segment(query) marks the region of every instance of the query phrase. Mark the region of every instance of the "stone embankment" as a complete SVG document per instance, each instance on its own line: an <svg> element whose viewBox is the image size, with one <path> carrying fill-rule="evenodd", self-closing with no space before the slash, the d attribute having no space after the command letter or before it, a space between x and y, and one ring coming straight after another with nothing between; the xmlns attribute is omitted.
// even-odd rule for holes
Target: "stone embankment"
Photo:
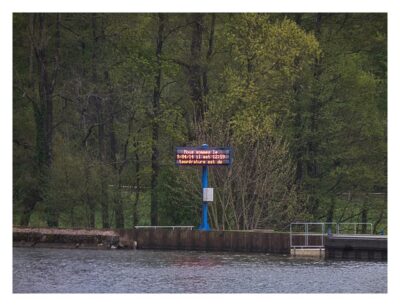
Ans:
<svg viewBox="0 0 400 306"><path fill-rule="evenodd" d="M116 248L120 245L119 235L112 230L99 230L77 229L66 229L44 228L13 228L13 246L36 247L45 247L68 248L91 248L98 249Z"/></svg>

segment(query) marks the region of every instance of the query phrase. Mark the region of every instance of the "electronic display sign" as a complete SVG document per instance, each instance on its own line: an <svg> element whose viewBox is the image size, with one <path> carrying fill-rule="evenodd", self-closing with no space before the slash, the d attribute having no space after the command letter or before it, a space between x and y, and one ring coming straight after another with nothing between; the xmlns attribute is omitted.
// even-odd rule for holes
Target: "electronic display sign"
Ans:
<svg viewBox="0 0 400 306"><path fill-rule="evenodd" d="M226 147L209 147L205 148L199 147L176 147L176 165L181 166L228 166L232 163L231 149Z"/></svg>

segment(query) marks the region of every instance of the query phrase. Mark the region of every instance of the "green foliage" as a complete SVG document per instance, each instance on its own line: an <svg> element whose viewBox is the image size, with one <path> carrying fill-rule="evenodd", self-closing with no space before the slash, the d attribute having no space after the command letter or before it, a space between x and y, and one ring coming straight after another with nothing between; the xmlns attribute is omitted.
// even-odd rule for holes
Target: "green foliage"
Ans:
<svg viewBox="0 0 400 306"><path fill-rule="evenodd" d="M30 225L45 226L51 218L60 226L93 227L150 225L150 205L156 197L160 225L197 225L200 218L200 169L179 168L174 165L173 156L175 146L198 145L206 142L212 146L230 146L235 150L232 168L219 168L210 170L210 182L215 189L216 201L209 207L212 227L227 229L265 227L284 229L292 220L320 221L329 220L362 222L366 218L373 223L376 231L386 226L387 150L387 14L382 14L198 14L164 14L162 36L159 35L160 14L48 14L41 33L38 14L14 14L13 49L14 80L13 113L13 178L14 224L29 219ZM41 63L34 51L42 44L46 47L45 65L49 73L47 82L40 71ZM60 39L57 43L57 17L61 22ZM45 87L50 96L51 108L47 109ZM162 52L157 53L157 44L162 39ZM49 159L44 144L49 144L51 154ZM151 190L154 176L156 194ZM155 103L158 91L160 103ZM58 67L57 75L50 72Z"/></svg>
<svg viewBox="0 0 400 306"><path fill-rule="evenodd" d="M160 225L196 225L199 221L198 215L199 211L198 207L201 202L200 194L188 192L188 189L182 181L181 175L176 167L163 167L159 179L159 186L157 191L160 199L159 207L160 221Z"/></svg>

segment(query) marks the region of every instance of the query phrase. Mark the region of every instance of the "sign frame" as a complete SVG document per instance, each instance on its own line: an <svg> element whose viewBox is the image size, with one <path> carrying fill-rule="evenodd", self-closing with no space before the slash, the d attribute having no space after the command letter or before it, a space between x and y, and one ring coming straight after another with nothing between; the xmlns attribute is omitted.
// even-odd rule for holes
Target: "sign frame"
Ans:
<svg viewBox="0 0 400 306"><path fill-rule="evenodd" d="M175 165L178 166L208 166L213 167L218 166L226 166L231 167L233 159L233 152L232 148L228 146L229 147L176 147L175 150ZM182 164L178 163L178 159L177 157L178 153L178 150L188 150L209 151L214 150L225 151L229 151L229 163L227 164Z"/></svg>

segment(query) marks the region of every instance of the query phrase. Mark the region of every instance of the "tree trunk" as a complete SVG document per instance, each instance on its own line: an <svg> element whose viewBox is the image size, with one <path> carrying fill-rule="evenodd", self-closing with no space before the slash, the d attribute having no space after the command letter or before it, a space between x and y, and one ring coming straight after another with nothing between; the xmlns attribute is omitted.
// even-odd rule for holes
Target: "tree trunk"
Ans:
<svg viewBox="0 0 400 306"><path fill-rule="evenodd" d="M124 228L124 215L122 199L121 190L121 173L120 169L117 165L117 142L116 135L114 129L114 119L112 114L110 120L110 126L109 124L110 129L109 133L110 145L110 160L113 165L114 173L116 174L117 180L114 202L115 222L116 228ZM108 110L111 112L111 109Z"/></svg>
<svg viewBox="0 0 400 306"><path fill-rule="evenodd" d="M367 224L366 224L368 221L368 210L369 198L367 194L366 198L363 203L361 211L361 223L363 223L361 227L362 234L366 234L367 232Z"/></svg>
<svg viewBox="0 0 400 306"><path fill-rule="evenodd" d="M377 228L377 227L380 223L382 220L384 216L384 214L386 211L386 205L381 207L380 212L378 217L375 221L373 225L373 234L377 234L378 229Z"/></svg>
<svg viewBox="0 0 400 306"><path fill-rule="evenodd" d="M306 164L307 176L312 178L310 192L310 198L309 202L310 206L310 214L315 215L318 209L320 203L318 197L317 192L319 188L316 186L315 179L319 177L320 175L317 162L319 147L318 131L319 127L319 118L322 105L321 105L319 93L316 93L311 99L310 109L309 111L311 115L311 120L309 129L311 133L307 142L307 153L308 155ZM319 86L321 74L322 74L322 67L320 59L315 58L314 63L313 71L315 83ZM319 40L321 35L322 18L322 14L318 13L315 18L315 35Z"/></svg>
<svg viewBox="0 0 400 306"><path fill-rule="evenodd" d="M43 192L46 187L52 162L53 132L53 94L59 68L60 50L60 14L56 14L55 50L53 67L50 70L49 57L47 50L48 38L46 20L46 14L40 13L33 16L30 21L32 48L35 55L38 79L38 94L37 101L32 101L33 110L35 119L36 131L36 173L38 176L38 184L28 192L23 200L23 213L20 220L21 225L28 225L32 213L38 201L42 200L43 196ZM49 227L58 226L58 215L56 207L50 206L46 208L46 219ZM34 84L33 77L30 83Z"/></svg>
<svg viewBox="0 0 400 306"><path fill-rule="evenodd" d="M104 114L103 103L100 98L96 94L95 100L95 104L97 113L98 133L98 145L100 165L100 195L101 193L100 201L102 224L102 228L109 228L110 226L109 220L108 203L108 188L107 184L105 164L107 160L106 151L105 128L105 118ZM91 15L92 23L92 38L93 42L92 61L92 80L93 84L97 85L98 78L97 67L97 57L98 59L97 50L100 48L99 43L97 25L97 17L96 13Z"/></svg>
<svg viewBox="0 0 400 306"><path fill-rule="evenodd" d="M155 83L153 92L152 137L152 147L151 166L152 170L151 177L151 225L155 226L158 225L158 203L157 186L160 167L159 166L159 151L158 147L159 135L159 124L158 120L160 113L160 99L161 89L162 67L162 62L161 58L162 54L163 41L165 22L165 15L160 13L158 16L158 32L156 44L156 60L157 70L155 78Z"/></svg>
<svg viewBox="0 0 400 306"><path fill-rule="evenodd" d="M139 225L138 224L139 218L138 214L138 210L140 195L140 184L139 165L140 167L139 161L139 157L137 153L135 155L136 160L135 169L136 174L135 198L133 210L133 226Z"/></svg>
<svg viewBox="0 0 400 306"><path fill-rule="evenodd" d="M190 90L191 99L192 99L194 107L194 119L195 127L198 127L199 123L203 121L205 111L205 107L203 99L202 72L202 43L204 27L203 24L204 20L204 14L200 13L194 13L191 15L192 21L192 33L191 42L190 65L188 83Z"/></svg>
<svg viewBox="0 0 400 306"><path fill-rule="evenodd" d="M24 198L22 204L23 205L23 209L22 214L20 218L20 222L19 222L21 226L28 226L30 221L30 217L35 207L36 203L42 199L37 188L34 188L29 190L27 195Z"/></svg>
<svg viewBox="0 0 400 306"><path fill-rule="evenodd" d="M208 71L208 67L211 60L211 57L213 53L214 49L214 45L215 27L216 14L211 14L211 25L208 43L208 48L206 58L206 67L204 68L203 75L203 92L205 97L207 96L209 92Z"/></svg>
<svg viewBox="0 0 400 306"><path fill-rule="evenodd" d="M115 220L116 228L121 229L125 228L124 227L124 213L123 208L122 189L121 178L121 174L119 171L118 176L118 182L116 198L115 205Z"/></svg>
<svg viewBox="0 0 400 306"><path fill-rule="evenodd" d="M110 226L109 220L108 203L107 181L105 176L104 165L101 165L100 176L101 176L100 181L101 179L101 200L100 198L101 206L102 226L104 228L109 228Z"/></svg>
<svg viewBox="0 0 400 306"><path fill-rule="evenodd" d="M329 207L327 216L326 221L328 223L329 223L333 222L333 218L335 209L335 198L333 197L331 197L331 203Z"/></svg>
<svg viewBox="0 0 400 306"><path fill-rule="evenodd" d="M44 187L47 183L51 162L52 154L51 150L52 136L52 123L53 115L52 100L49 83L47 50L44 44L44 42L47 38L45 26L45 14L39 14L39 34L41 47L37 51L39 78L40 113L38 120L40 125L42 126L41 132L38 134L40 146L39 159L39 166L41 178L39 179L40 185ZM50 206L46 207L46 219L49 227L55 227L59 224L56 219L55 208Z"/></svg>
<svg viewBox="0 0 400 306"><path fill-rule="evenodd" d="M86 226L90 228L94 228L95 226L95 215L94 202L90 194L90 175L89 162L90 161L86 160L85 165L85 202L87 209L87 222Z"/></svg>

